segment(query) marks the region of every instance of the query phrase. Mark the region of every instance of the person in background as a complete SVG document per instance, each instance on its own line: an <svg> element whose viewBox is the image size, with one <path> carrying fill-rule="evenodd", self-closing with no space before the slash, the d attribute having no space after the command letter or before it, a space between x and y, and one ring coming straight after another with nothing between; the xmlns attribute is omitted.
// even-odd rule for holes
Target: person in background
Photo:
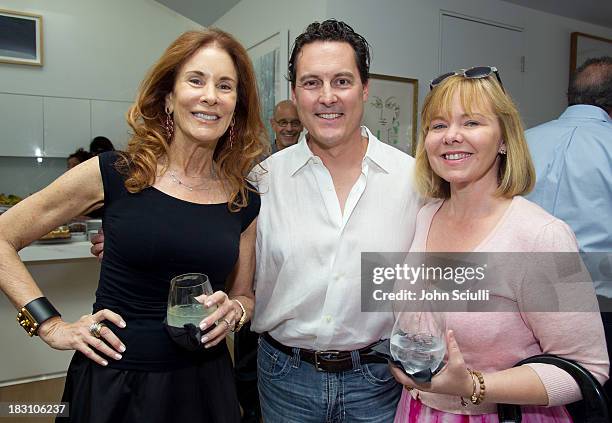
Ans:
<svg viewBox="0 0 612 423"><path fill-rule="evenodd" d="M414 240L410 250L416 252L479 252L502 253L577 252L576 240L569 226L523 197L533 186L535 173L524 136L519 114L511 99L505 94L497 69L489 67L478 67L442 75L431 82L432 89L424 101L416 159L416 181L423 196L432 199L418 214ZM396 379L405 386L394 422L498 422L496 403L522 404L523 422L570 422L571 418L563 405L581 399L579 387L569 374L553 365L535 364L513 367L519 360L543 353L556 355L576 361L588 370L601 382L607 379L609 367L602 325L598 313L578 312L544 312L523 309L524 299L516 289L508 291L504 279L490 285L491 297L503 298L514 292L503 312L446 312L447 364L429 383L418 384L397 367L391 367ZM594 292L586 296L596 305Z"/></svg>
<svg viewBox="0 0 612 423"><path fill-rule="evenodd" d="M234 365L236 386L239 402L243 412L241 423L259 423L261 417L261 413L257 383L257 350L259 335L251 330L250 322L244 326L242 330L234 334Z"/></svg>
<svg viewBox="0 0 612 423"><path fill-rule="evenodd" d="M273 153L281 150L289 146L296 144L303 129L296 107L292 101L288 100L284 100L276 104L273 117L269 120L275 134L275 139L272 148Z"/></svg>
<svg viewBox="0 0 612 423"><path fill-rule="evenodd" d="M87 160L93 156L88 152L83 149L84 148L79 148L67 158L67 170L69 170L81 163L85 162Z"/></svg>
<svg viewBox="0 0 612 423"><path fill-rule="evenodd" d="M106 152L65 173L44 190L33 195L0 216L0 287L22 314L22 326L55 349L76 351L68 369L63 401L70 404L67 421L85 423L200 421L238 423L240 418L231 360L224 338L231 330L238 330L252 316L256 221L261 201L247 181L248 173L266 148L265 128L261 119L254 71L247 52L232 35L217 29L186 32L172 43L150 70L141 85L136 102L127 113L133 135L126 152ZM105 252L93 311L73 323L65 322L37 286L16 252L76 214L83 214L104 204ZM176 275L198 272L207 273L215 293L196 298L213 312L200 322L200 330L209 329L189 351L173 341L164 325L170 281Z"/></svg>
<svg viewBox="0 0 612 423"><path fill-rule="evenodd" d="M104 152L111 151L116 151L111 141L107 138L103 136L97 136L92 139L89 148L89 150L92 156L96 156Z"/></svg>
<svg viewBox="0 0 612 423"><path fill-rule="evenodd" d="M90 144L90 153L92 157L98 156L100 154L109 151L116 151L111 141L107 138L103 136L97 136L93 138ZM102 219L104 215L104 205L100 208L95 210L90 211L87 216L92 219ZM102 229L99 230L102 231Z"/></svg>
<svg viewBox="0 0 612 423"><path fill-rule="evenodd" d="M527 197L553 215L567 222L575 233L581 252L587 253L584 258L593 279L599 302L606 335L608 354L612 353L612 275L610 262L612 255L612 177L612 56L588 59L572 75L568 89L568 106L559 118L527 130L525 134L533 157L536 173L535 190ZM612 382L608 381L604 386L608 396L612 399ZM608 264L601 262L607 259Z"/></svg>

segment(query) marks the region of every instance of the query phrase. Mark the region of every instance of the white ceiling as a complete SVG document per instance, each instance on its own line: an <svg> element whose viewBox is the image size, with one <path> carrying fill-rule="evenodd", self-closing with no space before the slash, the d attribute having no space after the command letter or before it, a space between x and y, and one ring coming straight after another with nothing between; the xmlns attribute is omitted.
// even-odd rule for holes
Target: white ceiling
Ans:
<svg viewBox="0 0 612 423"><path fill-rule="evenodd" d="M502 0L510 3L545 12L575 19L607 27L612 28L612 1L608 0ZM204 26L211 25L237 4L241 0L155 0L184 16Z"/></svg>
<svg viewBox="0 0 612 423"><path fill-rule="evenodd" d="M612 1L608 0L502 0L507 2L553 14L559 15L611 28L612 28Z"/></svg>
<svg viewBox="0 0 612 423"><path fill-rule="evenodd" d="M238 3L241 0L155 0L180 14L204 26L210 26Z"/></svg>

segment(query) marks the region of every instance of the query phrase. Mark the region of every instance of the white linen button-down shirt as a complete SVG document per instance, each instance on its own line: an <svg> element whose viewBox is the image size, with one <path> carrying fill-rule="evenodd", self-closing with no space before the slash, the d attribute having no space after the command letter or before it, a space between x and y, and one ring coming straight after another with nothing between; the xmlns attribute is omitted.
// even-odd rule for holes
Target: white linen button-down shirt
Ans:
<svg viewBox="0 0 612 423"><path fill-rule="evenodd" d="M413 186L414 159L402 152L381 142L364 126L361 133L369 140L360 175L350 192L342 213L331 175L321 160L310 151L304 134L297 144L272 155L261 164L264 170L256 169L257 186L262 194L257 226L256 305L251 329L257 332L268 332L281 343L289 346L319 350L354 350L390 336L394 320L391 312L361 312L361 252L387 252L408 251L414 235L416 216L422 203Z"/></svg>

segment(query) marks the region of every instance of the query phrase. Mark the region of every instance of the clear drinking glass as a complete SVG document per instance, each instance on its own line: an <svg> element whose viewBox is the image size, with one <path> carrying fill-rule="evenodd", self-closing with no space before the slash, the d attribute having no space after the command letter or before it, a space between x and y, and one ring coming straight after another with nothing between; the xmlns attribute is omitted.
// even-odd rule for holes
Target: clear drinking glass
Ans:
<svg viewBox="0 0 612 423"><path fill-rule="evenodd" d="M445 313L437 311L424 310L424 311L401 312L397 314L390 341L390 349L392 357L401 363L408 374L414 374L429 369L432 373L436 371L440 365L446 352L446 322Z"/></svg>
<svg viewBox="0 0 612 423"><path fill-rule="evenodd" d="M167 311L167 323L169 326L181 328L186 324L192 324L198 327L202 320L211 314L216 310L216 306L207 308L194 298L203 294L211 295L213 290L208 277L204 274L198 273L188 273L176 277L171 280Z"/></svg>

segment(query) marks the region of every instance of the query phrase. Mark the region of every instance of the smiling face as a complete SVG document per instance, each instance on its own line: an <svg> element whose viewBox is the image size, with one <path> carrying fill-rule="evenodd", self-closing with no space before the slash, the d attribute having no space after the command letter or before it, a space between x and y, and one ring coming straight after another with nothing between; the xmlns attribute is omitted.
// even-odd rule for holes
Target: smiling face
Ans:
<svg viewBox="0 0 612 423"><path fill-rule="evenodd" d="M367 85L362 84L356 62L354 50L349 43L330 41L317 41L303 46L296 63L296 85L292 92L302 123L309 133L310 140L322 148L329 148L348 142L360 140L361 136L360 128L364 106L368 93Z"/></svg>
<svg viewBox="0 0 612 423"><path fill-rule="evenodd" d="M499 121L490 106L472 109L470 114L466 112L462 104L459 91L455 93L447 116L434 115L430 122L424 145L431 168L439 176L451 184L451 189L464 187L476 183L483 187L491 187L495 190L498 186L499 162L498 152L503 143Z"/></svg>
<svg viewBox="0 0 612 423"><path fill-rule="evenodd" d="M215 144L226 131L230 124L232 119L237 100L237 87L238 81L236 69L232 60L227 52L213 45L209 45L201 48L188 60L182 66L177 73L173 90L166 98L166 107L173 115L175 125L174 140L180 142L184 141Z"/></svg>
<svg viewBox="0 0 612 423"><path fill-rule="evenodd" d="M271 125L275 133L275 141L279 149L281 149L297 143L303 127L299 119L296 107L289 101L283 101L276 106L273 118L270 119Z"/></svg>

